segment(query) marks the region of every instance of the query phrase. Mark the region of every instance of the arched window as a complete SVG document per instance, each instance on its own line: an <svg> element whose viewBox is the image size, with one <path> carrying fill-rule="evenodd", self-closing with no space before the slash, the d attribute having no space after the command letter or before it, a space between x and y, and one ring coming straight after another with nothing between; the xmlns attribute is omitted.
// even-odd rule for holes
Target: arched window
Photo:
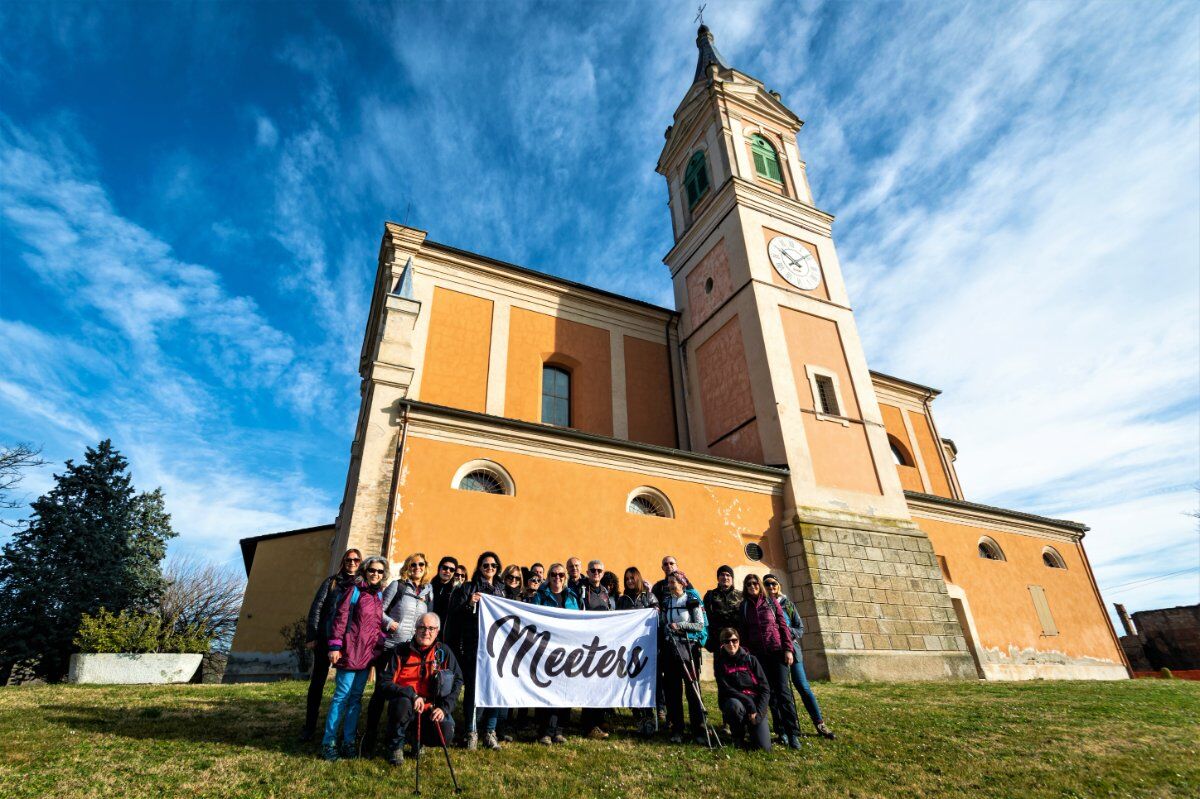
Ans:
<svg viewBox="0 0 1200 799"><path fill-rule="evenodd" d="M627 512L635 515L652 516L667 518L674 518L673 508L668 498L660 491L648 486L642 486L633 490L627 498Z"/></svg>
<svg viewBox="0 0 1200 799"><path fill-rule="evenodd" d="M706 166L706 159L703 151L698 150L692 156L685 171L684 180L684 185L687 197L689 211L693 208L706 193L709 188L709 179Z"/></svg>
<svg viewBox="0 0 1200 799"><path fill-rule="evenodd" d="M998 561L1005 561L1006 559L1000 547L996 541L990 537L984 536L979 540L978 547L979 558Z"/></svg>
<svg viewBox="0 0 1200 799"><path fill-rule="evenodd" d="M1046 567L1065 570L1067 567L1063 558L1053 547L1044 547L1042 556L1043 562Z"/></svg>
<svg viewBox="0 0 1200 799"><path fill-rule="evenodd" d="M493 461L483 460L475 460L462 465L457 471L451 483L452 487L459 490L499 495L515 495L515 484L510 474L501 466Z"/></svg>
<svg viewBox="0 0 1200 799"><path fill-rule="evenodd" d="M769 141L760 135L756 134L751 137L751 151L756 171L759 176L782 183L781 173L777 153Z"/></svg>
<svg viewBox="0 0 1200 799"><path fill-rule="evenodd" d="M894 463L898 466L913 466L914 462L902 443L894 436L888 435L888 439Z"/></svg>
<svg viewBox="0 0 1200 799"><path fill-rule="evenodd" d="M543 423L565 427L569 427L571 423L570 407L571 381L571 374L561 367L546 365L543 368L542 405L542 419Z"/></svg>

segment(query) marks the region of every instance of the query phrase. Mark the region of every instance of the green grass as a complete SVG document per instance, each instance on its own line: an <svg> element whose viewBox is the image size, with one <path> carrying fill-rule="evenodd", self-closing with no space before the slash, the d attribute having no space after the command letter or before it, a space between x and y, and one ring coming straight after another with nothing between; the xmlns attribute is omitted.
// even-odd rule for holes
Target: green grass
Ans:
<svg viewBox="0 0 1200 799"><path fill-rule="evenodd" d="M698 746L632 740L628 714L617 717L617 734L604 743L575 739L553 749L519 741L500 752L451 750L466 795L550 799L588 797L865 797L1200 797L1200 684L1173 680L1142 680L1120 683L1043 682L1018 684L818 684L815 689L839 740L828 742L809 736L802 751L712 753ZM39 686L0 689L0 795L6 799L26 797L323 797L329 799L412 795L413 762L396 769L377 759L326 763L315 758L315 747L294 740L303 714L303 683L286 682L265 685L129 687ZM441 752L429 749L422 763L423 795L438 796L451 792Z"/></svg>

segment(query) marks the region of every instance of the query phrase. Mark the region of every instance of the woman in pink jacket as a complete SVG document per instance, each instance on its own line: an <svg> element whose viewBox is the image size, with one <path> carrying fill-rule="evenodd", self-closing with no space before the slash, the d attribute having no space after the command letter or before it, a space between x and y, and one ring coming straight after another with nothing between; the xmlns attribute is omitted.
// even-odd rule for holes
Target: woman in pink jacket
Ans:
<svg viewBox="0 0 1200 799"><path fill-rule="evenodd" d="M383 588L387 581L389 570L388 561L376 555L365 560L352 587L345 591L338 604L328 647L330 661L336 670L334 694L328 712L322 747L322 757L333 762L340 757L352 758L356 756L357 726L361 708L361 699L372 663L382 646L384 638ZM338 723L342 723L342 743L339 751L337 741Z"/></svg>

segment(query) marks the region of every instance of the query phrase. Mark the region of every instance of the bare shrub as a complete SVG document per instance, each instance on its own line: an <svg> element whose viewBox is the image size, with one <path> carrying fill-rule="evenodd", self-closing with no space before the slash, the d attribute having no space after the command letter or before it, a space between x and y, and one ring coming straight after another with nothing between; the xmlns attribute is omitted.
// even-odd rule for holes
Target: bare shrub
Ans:
<svg viewBox="0 0 1200 799"><path fill-rule="evenodd" d="M171 558L163 572L167 587L160 604L159 612L165 623L177 630L199 625L212 637L214 651L228 652L235 630L245 587L245 578L238 569L187 556Z"/></svg>

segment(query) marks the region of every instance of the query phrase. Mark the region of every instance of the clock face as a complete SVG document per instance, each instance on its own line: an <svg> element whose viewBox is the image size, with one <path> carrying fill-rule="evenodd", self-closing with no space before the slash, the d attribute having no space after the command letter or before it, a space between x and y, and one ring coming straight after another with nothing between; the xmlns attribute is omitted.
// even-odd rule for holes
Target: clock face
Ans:
<svg viewBox="0 0 1200 799"><path fill-rule="evenodd" d="M804 290L811 290L817 287L821 281L820 267L815 257L804 245L794 239L784 236L777 236L769 242L768 251L771 262L782 277L797 288Z"/></svg>

